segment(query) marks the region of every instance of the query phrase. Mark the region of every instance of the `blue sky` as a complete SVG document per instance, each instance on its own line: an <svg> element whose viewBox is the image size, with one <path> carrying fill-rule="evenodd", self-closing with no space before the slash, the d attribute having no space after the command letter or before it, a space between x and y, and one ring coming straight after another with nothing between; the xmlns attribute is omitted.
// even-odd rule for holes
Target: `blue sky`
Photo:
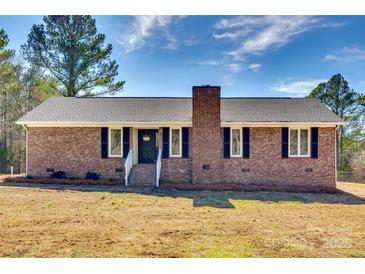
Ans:
<svg viewBox="0 0 365 274"><path fill-rule="evenodd" d="M304 96L321 81L329 79L333 74L340 73L349 81L351 87L363 94L365 89L365 16L183 16L95 16L98 30L106 35L107 42L113 44L113 57L119 64L119 79L126 80L125 90L118 96L191 96L191 86L196 85L222 85L222 96ZM32 24L42 23L42 16L0 16L0 27L7 31L10 41L9 48L19 49L26 40Z"/></svg>

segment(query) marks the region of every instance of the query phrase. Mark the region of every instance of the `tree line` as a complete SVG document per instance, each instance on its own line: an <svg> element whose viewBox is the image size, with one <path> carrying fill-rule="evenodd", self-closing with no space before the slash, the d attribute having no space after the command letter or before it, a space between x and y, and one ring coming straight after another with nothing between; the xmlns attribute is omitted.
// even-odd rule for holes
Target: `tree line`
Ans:
<svg viewBox="0 0 365 274"><path fill-rule="evenodd" d="M362 172L365 177L365 95L357 92L352 89L341 74L334 75L326 82L321 83L310 93L308 97L317 98L341 118L345 121L346 125L338 127L337 134L337 169L340 171L357 171Z"/></svg>
<svg viewBox="0 0 365 274"><path fill-rule="evenodd" d="M97 32L95 21L91 16L44 16L44 24L37 24L33 25L26 41L18 52L8 48L9 39L4 29L0 29L0 113L1 117L0 124L0 173L9 173L10 166L14 166L14 172L25 172L25 131L22 127L14 124L20 117L47 99L52 96L91 96L112 95L123 89L124 81L117 80L118 70L118 65L116 61L111 59L112 45L105 43L105 35Z"/></svg>
<svg viewBox="0 0 365 274"><path fill-rule="evenodd" d="M123 89L124 81L117 80L118 72L118 65L115 60L111 60L112 44L105 44L105 35L97 32L95 21L91 16L44 16L44 24L34 24L25 42L18 53L8 47L9 39L4 29L0 29L0 173L8 173L10 166L15 166L15 172L25 172L25 131L22 127L15 124L16 120L51 96L93 96L112 95ZM320 84L308 95L319 99L347 123L341 127L337 130L337 161L339 170L351 170L365 168L365 96L351 89L342 75L336 74L328 81Z"/></svg>

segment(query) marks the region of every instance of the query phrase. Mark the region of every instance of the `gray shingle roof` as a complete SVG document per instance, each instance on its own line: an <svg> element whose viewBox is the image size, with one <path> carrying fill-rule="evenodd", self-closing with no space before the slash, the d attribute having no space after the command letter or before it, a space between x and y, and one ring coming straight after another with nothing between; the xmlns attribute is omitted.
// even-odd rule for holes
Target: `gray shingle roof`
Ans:
<svg viewBox="0 0 365 274"><path fill-rule="evenodd" d="M125 97L113 98L109 97L99 98L83 98L53 97L28 113L18 121L23 123L30 122L191 122L192 116L192 99L188 98L134 97L135 98ZM341 122L343 121L324 105L315 99L301 98L221 98L221 118L222 122Z"/></svg>
<svg viewBox="0 0 365 274"><path fill-rule="evenodd" d="M313 98L246 98L238 99L232 98L222 99L221 106L221 115L222 121L229 122L238 122L242 121L247 122L342 122L342 120L328 108L318 100Z"/></svg>

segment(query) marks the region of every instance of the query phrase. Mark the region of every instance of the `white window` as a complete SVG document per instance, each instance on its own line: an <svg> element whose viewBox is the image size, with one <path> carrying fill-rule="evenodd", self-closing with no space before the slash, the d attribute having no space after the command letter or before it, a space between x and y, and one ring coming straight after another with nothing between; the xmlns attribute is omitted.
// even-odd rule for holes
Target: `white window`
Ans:
<svg viewBox="0 0 365 274"><path fill-rule="evenodd" d="M289 133L289 156L295 157L304 156L304 157L309 156L309 130L308 128L302 129L298 129L290 128Z"/></svg>
<svg viewBox="0 0 365 274"><path fill-rule="evenodd" d="M181 137L181 128L170 128L170 155L173 157L181 157L182 146Z"/></svg>
<svg viewBox="0 0 365 274"><path fill-rule="evenodd" d="M109 157L121 157L122 155L122 132L121 128L109 128Z"/></svg>
<svg viewBox="0 0 365 274"><path fill-rule="evenodd" d="M242 156L241 136L242 136L241 132L241 128L231 128L231 156L233 157L237 157Z"/></svg>

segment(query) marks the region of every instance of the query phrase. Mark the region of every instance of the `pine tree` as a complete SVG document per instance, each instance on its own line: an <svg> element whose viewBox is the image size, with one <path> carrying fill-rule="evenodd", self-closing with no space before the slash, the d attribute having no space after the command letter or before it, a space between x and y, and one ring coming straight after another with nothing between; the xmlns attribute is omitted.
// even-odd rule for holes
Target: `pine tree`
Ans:
<svg viewBox="0 0 365 274"><path fill-rule="evenodd" d="M26 60L30 62L33 66L41 68L45 71L44 75L53 77L57 79L57 83L52 85L53 89L61 96L98 96L108 94L114 94L123 89L124 81L117 81L116 78L118 74L118 65L115 60L111 60L110 56L112 52L112 44L107 44L104 48L105 35L97 32L95 21L91 16L44 16L45 25L33 25L27 41L22 47Z"/></svg>
<svg viewBox="0 0 365 274"><path fill-rule="evenodd" d="M317 98L331 109L335 113L346 122L346 126L340 126L337 132L337 144L338 168L342 170L348 167L349 157L349 151L345 150L354 144L356 136L360 135L362 130L361 119L361 107L359 103L359 94L349 87L348 83L340 73L332 76L330 80L324 83L320 83L309 95L309 97Z"/></svg>

